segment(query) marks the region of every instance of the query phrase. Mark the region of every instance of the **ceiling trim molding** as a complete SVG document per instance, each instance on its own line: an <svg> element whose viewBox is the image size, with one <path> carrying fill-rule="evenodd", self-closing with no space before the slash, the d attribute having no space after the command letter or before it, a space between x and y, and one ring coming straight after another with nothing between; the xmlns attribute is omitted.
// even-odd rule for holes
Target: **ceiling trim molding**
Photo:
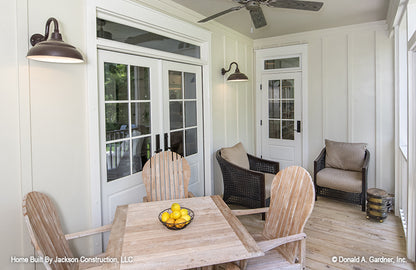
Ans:
<svg viewBox="0 0 416 270"><path fill-rule="evenodd" d="M389 36L391 37L394 33L394 27L398 25L400 22L406 9L409 0L390 0L389 5L386 21L387 21Z"/></svg>
<svg viewBox="0 0 416 270"><path fill-rule="evenodd" d="M377 28L383 31L387 31L387 25L385 20L378 21L351 25L338 27L323 29L291 34L254 40L254 49L260 49L276 46L276 42L284 40L297 40L297 43L289 42L284 42L278 46L284 46L300 44L306 43L301 40L305 40L309 37L319 37L337 34L337 33L341 32L346 33L355 31L358 29L362 30L367 29L373 29Z"/></svg>

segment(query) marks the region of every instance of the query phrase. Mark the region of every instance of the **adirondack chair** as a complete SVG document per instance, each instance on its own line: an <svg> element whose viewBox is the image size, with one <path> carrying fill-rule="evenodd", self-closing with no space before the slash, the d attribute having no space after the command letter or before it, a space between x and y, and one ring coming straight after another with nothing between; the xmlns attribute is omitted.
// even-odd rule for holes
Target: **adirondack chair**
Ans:
<svg viewBox="0 0 416 270"><path fill-rule="evenodd" d="M280 171L274 178L271 189L271 200L269 208L263 208L244 210L232 210L235 216L267 212L264 228L261 234L252 236L265 254L265 256L243 261L226 264L226 270L237 269L259 269L263 270L270 269L300 269L304 268L306 248L306 235L303 231L305 225L313 209L315 198L314 184L309 173L301 167L293 166Z"/></svg>
<svg viewBox="0 0 416 270"><path fill-rule="evenodd" d="M165 151L156 154L147 161L143 168L142 176L146 189L147 196L143 197L143 202L176 199L182 198L195 197L192 193L188 191L188 185L191 174L189 165L185 158L175 152Z"/></svg>
<svg viewBox="0 0 416 270"><path fill-rule="evenodd" d="M23 213L29 232L32 243L38 256L42 258L46 258L46 256L50 258L75 258L69 246L68 240L86 236L111 230L111 225L108 225L93 229L76 233L64 235L57 212L50 198L45 194L38 192L30 192L23 198ZM54 261L50 264L44 261L44 265L47 270L70 270L93 269L101 269L102 265L98 263L87 263L77 262L71 263L67 262L61 263ZM99 257L104 257L106 254L100 254Z"/></svg>

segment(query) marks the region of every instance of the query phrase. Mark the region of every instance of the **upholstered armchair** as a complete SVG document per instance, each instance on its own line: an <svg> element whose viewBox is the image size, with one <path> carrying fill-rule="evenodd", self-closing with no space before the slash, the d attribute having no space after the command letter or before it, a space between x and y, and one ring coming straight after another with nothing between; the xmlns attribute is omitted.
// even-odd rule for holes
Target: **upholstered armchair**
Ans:
<svg viewBox="0 0 416 270"><path fill-rule="evenodd" d="M270 196L270 188L274 177L279 171L279 163L258 158L249 154L247 154L242 144L238 143L232 147L219 149L216 153L216 158L220 166L223 175L224 191L223 200L228 203L241 205L250 208L258 208L265 207L268 203Z"/></svg>
<svg viewBox="0 0 416 270"><path fill-rule="evenodd" d="M325 140L325 147L321 152L314 162L314 180L316 195L342 200L361 205L363 211L365 211L368 172L368 168L370 157L370 153L366 148L368 144L362 143L347 143Z"/></svg>

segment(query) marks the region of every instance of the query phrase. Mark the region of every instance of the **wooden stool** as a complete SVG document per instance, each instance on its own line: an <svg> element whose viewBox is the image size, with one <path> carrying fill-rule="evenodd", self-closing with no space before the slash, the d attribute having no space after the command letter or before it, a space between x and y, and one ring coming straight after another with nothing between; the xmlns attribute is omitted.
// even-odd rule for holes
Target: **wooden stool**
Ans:
<svg viewBox="0 0 416 270"><path fill-rule="evenodd" d="M387 218L388 200L389 196L387 192L381 189L376 188L372 188L367 190L367 219L371 218L376 219L382 222Z"/></svg>

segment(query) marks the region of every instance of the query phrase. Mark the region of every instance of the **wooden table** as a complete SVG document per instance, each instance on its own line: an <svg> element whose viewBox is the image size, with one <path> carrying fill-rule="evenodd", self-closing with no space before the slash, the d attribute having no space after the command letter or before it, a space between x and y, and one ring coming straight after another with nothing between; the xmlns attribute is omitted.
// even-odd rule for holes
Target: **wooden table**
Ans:
<svg viewBox="0 0 416 270"><path fill-rule="evenodd" d="M236 217L231 212L220 196L210 196L173 200L141 203L122 206L118 207L115 216L107 250L108 257L118 258L118 263L104 265L103 269L185 269L206 266L245 259L264 255L257 245L255 241ZM177 202L182 206L192 209L195 215L194 220L183 230L170 230L161 224L157 215L163 210L170 207L173 202Z"/></svg>

